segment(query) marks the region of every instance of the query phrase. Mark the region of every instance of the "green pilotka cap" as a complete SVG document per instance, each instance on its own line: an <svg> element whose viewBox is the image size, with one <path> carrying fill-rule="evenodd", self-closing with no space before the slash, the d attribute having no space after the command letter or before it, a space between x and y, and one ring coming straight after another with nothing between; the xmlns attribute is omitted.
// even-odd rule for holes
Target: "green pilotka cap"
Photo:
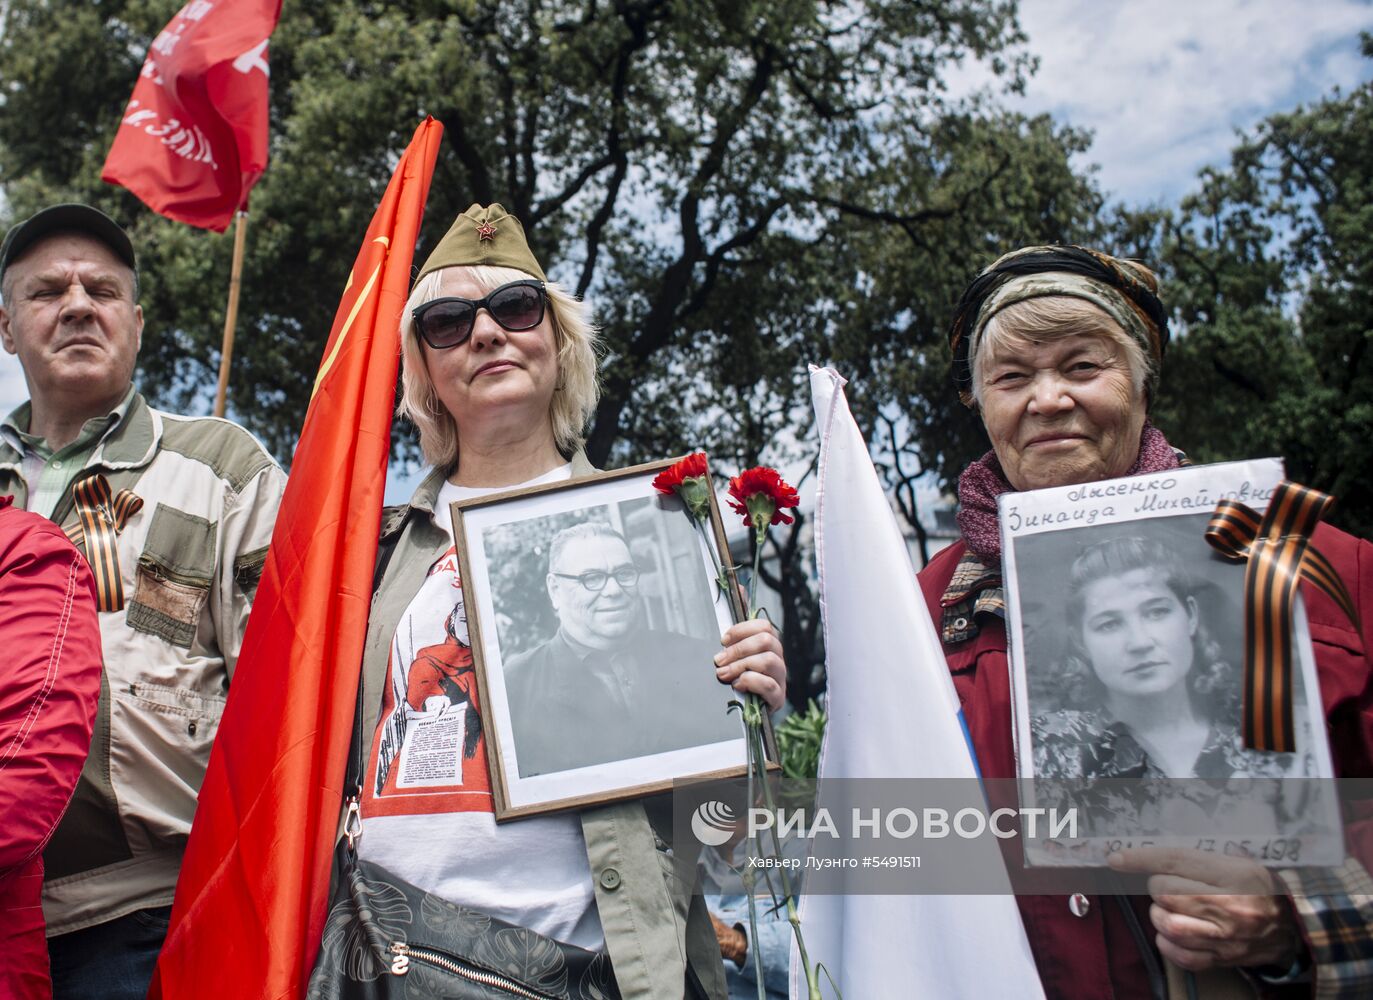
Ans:
<svg viewBox="0 0 1373 1000"><path fill-rule="evenodd" d="M545 281L545 276L527 243L522 225L499 204L494 203L484 207L475 203L459 216L425 262L415 281L436 270L456 266L492 266L515 268Z"/></svg>

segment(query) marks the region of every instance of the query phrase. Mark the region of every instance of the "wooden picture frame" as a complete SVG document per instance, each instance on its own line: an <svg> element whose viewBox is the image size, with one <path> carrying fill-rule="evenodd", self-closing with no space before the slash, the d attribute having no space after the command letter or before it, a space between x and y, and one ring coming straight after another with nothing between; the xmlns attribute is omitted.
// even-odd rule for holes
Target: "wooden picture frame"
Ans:
<svg viewBox="0 0 1373 1000"><path fill-rule="evenodd" d="M742 714L729 706L739 695L716 679L711 657L720 650L719 635L744 615L713 490L707 529L716 554L723 553L727 586L722 593L707 542L678 497L662 495L651 486L654 477L674 463L669 460L452 503L451 510L477 681L487 733L488 760L497 821L600 805L668 791L675 781L738 777L745 774L747 755ZM770 758L776 759L771 729L764 736Z"/></svg>

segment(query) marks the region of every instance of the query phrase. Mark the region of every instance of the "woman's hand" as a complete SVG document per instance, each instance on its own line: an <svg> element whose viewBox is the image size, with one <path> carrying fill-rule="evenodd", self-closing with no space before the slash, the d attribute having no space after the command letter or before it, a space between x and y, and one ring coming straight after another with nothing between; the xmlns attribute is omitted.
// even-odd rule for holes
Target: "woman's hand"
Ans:
<svg viewBox="0 0 1373 1000"><path fill-rule="evenodd" d="M1147 885L1153 900L1150 912L1160 954L1185 970L1200 971L1218 966L1247 967L1259 966L1290 967L1303 946L1290 905L1278 891L1275 878L1268 869L1249 859L1215 855L1183 849L1145 848L1122 851L1108 859L1113 870L1151 874Z"/></svg>
<svg viewBox="0 0 1373 1000"><path fill-rule="evenodd" d="M754 693L763 699L771 712L780 708L784 700L787 675L781 643L772 624L765 619L754 619L733 625L722 635L721 641L725 648L714 657L718 681L732 685L736 691Z"/></svg>

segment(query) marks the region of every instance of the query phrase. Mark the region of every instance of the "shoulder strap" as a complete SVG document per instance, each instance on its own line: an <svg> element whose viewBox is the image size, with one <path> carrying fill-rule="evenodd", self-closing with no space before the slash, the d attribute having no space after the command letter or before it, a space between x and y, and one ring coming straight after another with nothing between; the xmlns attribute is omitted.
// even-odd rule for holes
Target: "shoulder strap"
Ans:
<svg viewBox="0 0 1373 1000"><path fill-rule="evenodd" d="M379 588L387 568L396 550L401 531L397 530L381 537L378 546L372 584L372 592L374 597Z"/></svg>
<svg viewBox="0 0 1373 1000"><path fill-rule="evenodd" d="M364 763L365 746L362 728L364 715L363 696L364 685L360 676L355 707L353 739L349 757L349 772L346 779L345 788L356 789L360 795ZM380 587L386 571L396 551L401 532L397 531L382 537L378 546L372 588L373 600Z"/></svg>
<svg viewBox="0 0 1373 1000"><path fill-rule="evenodd" d="M1168 993L1166 976L1158 956L1135 911L1130 897L1119 894L1112 897L1118 904L1124 916L1127 925L1138 949L1148 977L1152 996L1157 1000L1166 1000Z"/></svg>
<svg viewBox="0 0 1373 1000"><path fill-rule="evenodd" d="M364 772L365 736L363 732L364 704L364 685L359 675L354 710L353 729L348 757L345 782L347 812L344 821L344 832L348 839L350 851L356 835L360 830L360 804ZM378 545L372 585L373 599L379 589L387 568L395 553L401 532L395 531L381 538Z"/></svg>

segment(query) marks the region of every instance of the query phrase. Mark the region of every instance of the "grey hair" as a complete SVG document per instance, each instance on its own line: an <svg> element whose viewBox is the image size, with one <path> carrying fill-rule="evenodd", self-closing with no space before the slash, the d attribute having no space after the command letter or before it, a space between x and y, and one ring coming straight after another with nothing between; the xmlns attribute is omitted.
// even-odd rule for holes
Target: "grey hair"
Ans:
<svg viewBox="0 0 1373 1000"><path fill-rule="evenodd" d="M599 399L597 363L598 335L585 305L556 282L548 281L546 287L557 353L558 387L550 403L549 416L558 450L570 457L583 443L583 431ZM426 461L437 468L452 470L458 461L460 448L456 421L441 403L430 377L412 314L416 307L441 296L442 275L452 269L443 267L424 276L416 284L405 304L401 321L402 392L397 414L410 420L419 430L421 450ZM485 293L509 282L531 278L529 274L514 268L487 266L465 266L460 269Z"/></svg>
<svg viewBox="0 0 1373 1000"><path fill-rule="evenodd" d="M618 540L629 550L629 545L623 534L607 523L596 521L590 521L574 525L563 529L554 536L550 544L548 566L551 573L566 546L575 540L595 538L606 538Z"/></svg>
<svg viewBox="0 0 1373 1000"><path fill-rule="evenodd" d="M1126 361L1135 394L1140 394L1156 375L1155 366L1138 341L1119 326L1103 309L1085 299L1064 295L1051 295L1022 300L1006 306L990 318L977 342L975 353L971 361L973 399L979 407L982 402L982 386L987 359L997 348L1010 349L1018 339L1036 342L1052 341L1076 335L1096 336L1107 341L1120 350Z"/></svg>

